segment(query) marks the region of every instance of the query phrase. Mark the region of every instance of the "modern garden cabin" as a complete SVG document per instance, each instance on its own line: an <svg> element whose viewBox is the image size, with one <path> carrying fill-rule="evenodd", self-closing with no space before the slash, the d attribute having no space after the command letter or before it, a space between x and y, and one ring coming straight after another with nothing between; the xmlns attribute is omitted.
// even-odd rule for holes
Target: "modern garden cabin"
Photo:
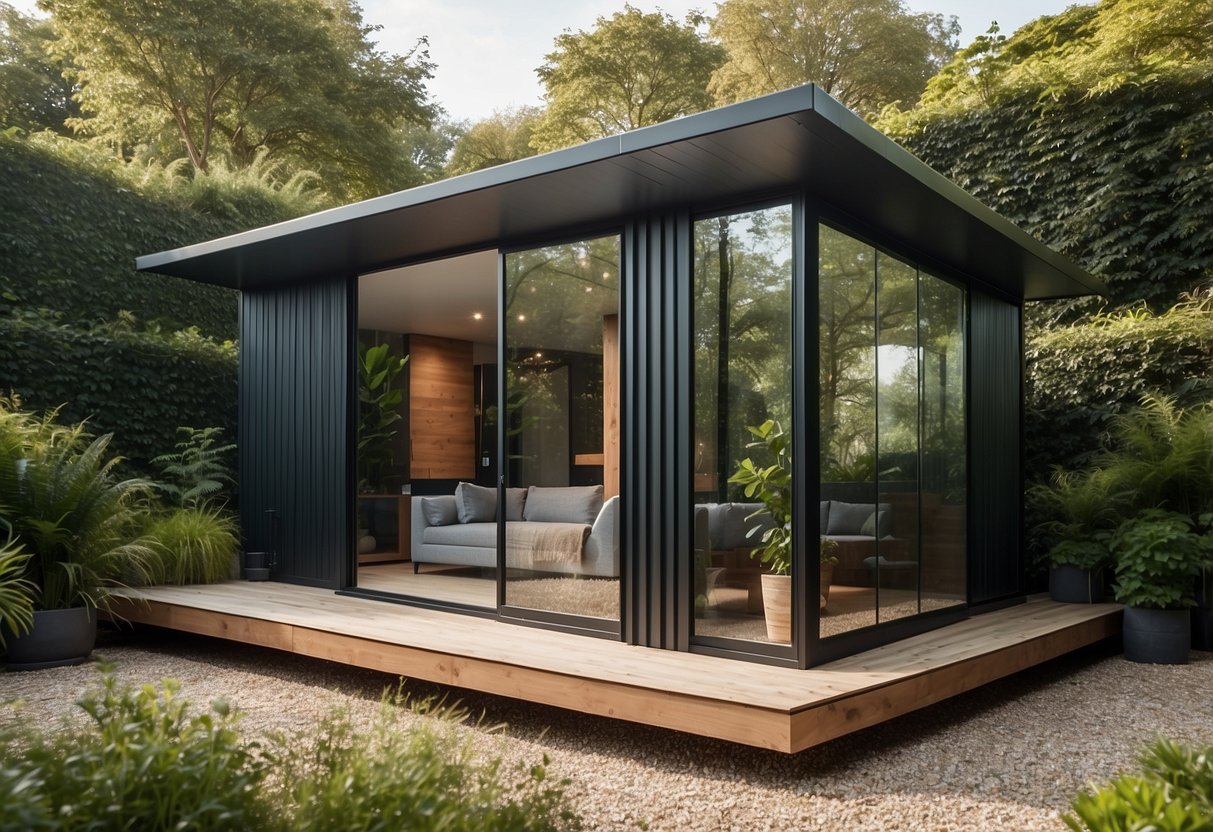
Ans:
<svg viewBox="0 0 1213 832"><path fill-rule="evenodd" d="M242 519L248 547L276 553L273 580L615 640L628 644L805 669L1025 600L1020 461L1022 302L1097 293L1101 283L935 173L817 88L808 86L222 239L139 258L137 268L241 289L239 434ZM764 540L790 560L790 627L780 633L774 586L751 551ZM773 477L765 501L735 481L746 459ZM784 435L769 447L752 432L769 422Z"/></svg>

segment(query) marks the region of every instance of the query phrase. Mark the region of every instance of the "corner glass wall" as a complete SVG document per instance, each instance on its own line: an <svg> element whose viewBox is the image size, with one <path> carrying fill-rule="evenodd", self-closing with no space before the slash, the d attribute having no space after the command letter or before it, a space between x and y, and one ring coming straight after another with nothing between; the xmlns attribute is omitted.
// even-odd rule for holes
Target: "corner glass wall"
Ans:
<svg viewBox="0 0 1213 832"><path fill-rule="evenodd" d="M619 306L620 237L610 236L505 254L504 318L505 364L503 397L504 440L505 566L504 604L510 607L618 622L620 613L619 474L620 447Z"/></svg>
<svg viewBox="0 0 1213 832"><path fill-rule="evenodd" d="M965 603L965 530L967 466L965 433L964 290L836 229L819 226L820 539L823 587L819 635L825 638Z"/></svg>
<svg viewBox="0 0 1213 832"><path fill-rule="evenodd" d="M693 540L694 635L699 636L791 644L792 471L792 365L793 209L789 204L699 220L693 226Z"/></svg>

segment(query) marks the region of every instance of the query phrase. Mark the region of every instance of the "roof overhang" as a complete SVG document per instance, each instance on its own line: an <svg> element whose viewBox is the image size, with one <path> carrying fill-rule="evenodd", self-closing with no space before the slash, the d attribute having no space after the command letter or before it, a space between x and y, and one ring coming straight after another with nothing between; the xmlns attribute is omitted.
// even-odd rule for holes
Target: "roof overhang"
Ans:
<svg viewBox="0 0 1213 832"><path fill-rule="evenodd" d="M462 251L505 246L677 206L700 212L752 196L804 189L811 195L908 246L928 260L980 280L1018 298L1033 300L1103 293L1104 286L1098 279L994 212L897 145L831 97L810 85L673 121L211 241L137 258L136 268L244 290L254 290L338 275L358 274Z"/></svg>

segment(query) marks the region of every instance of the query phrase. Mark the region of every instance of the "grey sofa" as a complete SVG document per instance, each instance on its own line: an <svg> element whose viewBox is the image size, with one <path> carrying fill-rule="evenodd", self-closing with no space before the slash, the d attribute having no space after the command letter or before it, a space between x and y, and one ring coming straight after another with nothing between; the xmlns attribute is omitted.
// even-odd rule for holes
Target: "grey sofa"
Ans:
<svg viewBox="0 0 1213 832"><path fill-rule="evenodd" d="M421 564L432 563L492 568L497 565L497 524L496 517L472 516L462 523L457 510L456 495L434 497L414 497L411 502L412 525L411 534L411 556L415 569ZM618 497L614 496L603 503L599 486L597 505L580 501L580 505L569 505L567 517L550 507L564 505L559 501L548 501L549 511L531 514L534 519L528 519L507 504L507 533L533 523L582 524L589 529L579 561L544 561L533 566L536 571L592 576L615 577L619 576ZM597 509L592 523L587 523L587 509ZM569 491L573 489L549 489L549 491Z"/></svg>

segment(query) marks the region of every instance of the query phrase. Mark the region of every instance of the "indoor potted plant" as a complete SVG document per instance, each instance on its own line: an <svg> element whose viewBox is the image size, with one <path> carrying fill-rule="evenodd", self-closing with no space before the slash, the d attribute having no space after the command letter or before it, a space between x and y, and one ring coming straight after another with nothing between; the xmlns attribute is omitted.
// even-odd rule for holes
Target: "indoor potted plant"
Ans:
<svg viewBox="0 0 1213 832"><path fill-rule="evenodd" d="M32 623L27 633L6 633L7 663L10 668L31 669L83 662L95 644L97 607L104 607L109 591L122 575L147 576L155 552L140 538L147 520L146 499L151 490L145 481L134 479L120 480L114 472L120 458L107 456L110 435L93 438L85 432L83 423L68 427L55 424L53 412L37 420L5 403L0 405L4 418L0 428L0 473L0 502L8 512L16 540L27 553L21 577L33 603Z"/></svg>
<svg viewBox="0 0 1213 832"><path fill-rule="evenodd" d="M1213 535L1198 527L1188 515L1157 509L1147 509L1121 524L1109 538L1109 547L1114 558L1116 579L1115 594L1117 601L1125 604L1124 633L1125 658L1132 661L1171 664L1186 663L1191 645L1190 609L1195 605L1196 578L1213 565Z"/></svg>

